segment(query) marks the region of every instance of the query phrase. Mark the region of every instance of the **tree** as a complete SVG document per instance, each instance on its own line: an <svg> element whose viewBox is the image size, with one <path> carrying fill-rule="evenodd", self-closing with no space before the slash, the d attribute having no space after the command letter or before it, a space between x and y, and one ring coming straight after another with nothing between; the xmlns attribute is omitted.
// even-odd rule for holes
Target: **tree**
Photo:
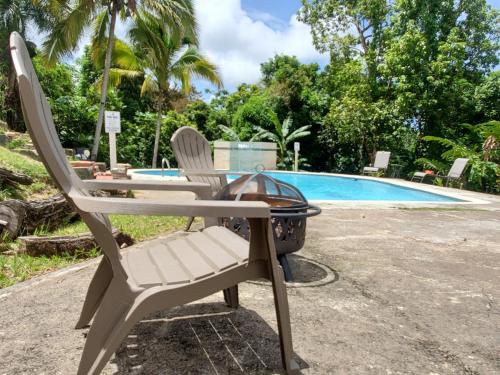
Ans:
<svg viewBox="0 0 500 375"><path fill-rule="evenodd" d="M311 124L311 135L303 140L301 152L308 155L309 161L315 168L322 169L325 154L319 144L317 135L320 131L324 119L328 112L332 94L323 88L319 64L303 64L295 56L277 55L261 65L262 80L269 107L281 118L292 117L294 123Z"/></svg>
<svg viewBox="0 0 500 375"><path fill-rule="evenodd" d="M18 131L24 131L25 129L22 117L20 103L15 76L15 72L10 59L9 39L11 32L15 31L19 32L24 39L26 39L26 32L28 24L33 24L43 31L48 29L53 22L53 18L47 10L47 4L42 4L35 6L38 1L22 0L0 0L0 13L1 17L0 28L0 73L6 77L6 91L2 103L6 121L10 129ZM35 55L35 44L27 40L27 46L31 55Z"/></svg>
<svg viewBox="0 0 500 375"><path fill-rule="evenodd" d="M366 62L369 80L376 90L377 66L383 53L384 45L384 30L388 23L390 11L390 1L386 0L302 0L303 6L298 14L300 20L310 25L315 47L322 52L330 52L333 60L351 60L359 57Z"/></svg>
<svg viewBox="0 0 500 375"><path fill-rule="evenodd" d="M489 75L480 85L476 87L475 92L476 111L479 113L483 120L500 120L500 71L497 70Z"/></svg>
<svg viewBox="0 0 500 375"><path fill-rule="evenodd" d="M215 66L196 49L197 39L191 39L189 34L172 34L165 26L161 19L150 13L142 11L134 18L134 22L129 31L129 35L134 47L133 59L136 61L131 66L142 67L145 76L141 91L143 94L148 93L154 96L155 107L157 112L157 122L152 167L156 168L158 156L158 147L160 139L162 113L169 101L169 97L175 88L171 83L171 80L180 83L183 93L188 95L191 91L191 77L195 76L206 79L220 87L222 83Z"/></svg>
<svg viewBox="0 0 500 375"><path fill-rule="evenodd" d="M303 126L295 130L292 129L293 121L290 117L284 120L282 125L277 116L275 116L273 120L274 129L271 131L258 127L256 128L258 131L257 139L266 139L278 144L279 162L282 167L288 167L286 161L288 154L288 146L290 143L307 136L310 134L309 129L312 127L309 125Z"/></svg>
<svg viewBox="0 0 500 375"><path fill-rule="evenodd" d="M62 56L69 53L77 47L79 41L87 28L92 24L92 43L93 49L101 49L103 43L106 43L106 55L104 65L99 112L91 155L92 160L96 159L98 151L104 117L109 80L109 74L111 66L111 54L113 50L115 39L115 28L119 15L123 21L131 15L136 16L141 10L152 12L161 18L169 33L175 35L182 34L194 37L196 24L191 0L162 0L158 1L148 0L135 0L126 2L121 0L100 1L88 0L59 0L55 2L54 13L58 14L56 23L44 43L44 54L49 62L54 62Z"/></svg>
<svg viewBox="0 0 500 375"><path fill-rule="evenodd" d="M276 115L270 104L270 99L266 92L261 92L251 95L246 102L239 107L232 117L231 121L232 125L231 127L237 134L239 140L246 141L252 138L255 134L255 129L258 128L271 129L273 125L272 124Z"/></svg>
<svg viewBox="0 0 500 375"><path fill-rule="evenodd" d="M498 49L499 23L498 12L487 5L485 0L456 1L448 0L396 1L391 26L388 32L387 51L381 69L387 81L394 82L392 89L395 96L395 102L401 114L412 121L422 136L431 135L447 138L457 137L460 130L459 123L475 122L475 87L481 84L484 75L498 63ZM428 149L428 144L420 143L418 154L430 153L437 157L438 148Z"/></svg>

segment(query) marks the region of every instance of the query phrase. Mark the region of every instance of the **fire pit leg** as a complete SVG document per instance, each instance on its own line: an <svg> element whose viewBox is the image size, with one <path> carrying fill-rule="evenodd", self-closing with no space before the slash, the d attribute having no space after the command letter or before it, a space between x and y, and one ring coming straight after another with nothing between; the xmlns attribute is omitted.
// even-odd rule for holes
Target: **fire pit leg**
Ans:
<svg viewBox="0 0 500 375"><path fill-rule="evenodd" d="M283 269L285 281L288 282L292 282L293 280L293 275L290 268L286 255L287 254L281 254L283 255L278 255L278 260L280 263Z"/></svg>

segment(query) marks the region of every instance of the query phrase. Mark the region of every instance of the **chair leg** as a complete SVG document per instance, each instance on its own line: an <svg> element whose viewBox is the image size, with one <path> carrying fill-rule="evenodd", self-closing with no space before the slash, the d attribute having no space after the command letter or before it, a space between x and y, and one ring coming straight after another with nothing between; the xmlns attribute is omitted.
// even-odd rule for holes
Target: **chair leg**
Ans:
<svg viewBox="0 0 500 375"><path fill-rule="evenodd" d="M234 286L223 290L224 295L224 299L227 306L235 309L239 307L239 300L238 285Z"/></svg>
<svg viewBox="0 0 500 375"><path fill-rule="evenodd" d="M97 310L108 287L112 279L113 275L111 266L107 258L104 256L96 271L89 286L84 303L80 316L75 328L80 329L88 325Z"/></svg>
<svg viewBox="0 0 500 375"><path fill-rule="evenodd" d="M287 375L298 374L300 369L297 363L292 357L293 353L292 338L288 302L286 288L282 272L273 272L273 278L272 282L275 305L280 342L283 366ZM275 268L279 267L276 263Z"/></svg>
<svg viewBox="0 0 500 375"><path fill-rule="evenodd" d="M188 220L187 224L185 228L186 233L188 231L189 231L194 221L195 217L190 217Z"/></svg>
<svg viewBox="0 0 500 375"><path fill-rule="evenodd" d="M99 374L109 358L116 350L127 332L124 332L124 323L128 327L130 324L126 318L129 313L131 304L133 303L133 297L127 298L128 291L121 286L111 284L103 298L87 336L84 348L77 373L79 375L95 375Z"/></svg>

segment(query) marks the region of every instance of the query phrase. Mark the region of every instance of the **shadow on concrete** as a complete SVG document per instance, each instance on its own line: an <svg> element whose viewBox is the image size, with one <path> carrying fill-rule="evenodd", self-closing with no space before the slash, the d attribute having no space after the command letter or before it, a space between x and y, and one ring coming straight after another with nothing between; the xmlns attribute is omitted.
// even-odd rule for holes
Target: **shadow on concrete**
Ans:
<svg viewBox="0 0 500 375"><path fill-rule="evenodd" d="M256 312L241 307L235 310L227 308L224 303L211 303L209 304L194 304L183 306L151 316L137 324L124 341L116 354L114 361L118 368L117 374L146 374L150 375L187 374L274 374L283 372L278 335ZM301 369L309 368L305 361L294 355Z"/></svg>
<svg viewBox="0 0 500 375"><path fill-rule="evenodd" d="M333 283L339 280L339 276L338 272L327 265L306 257L295 254L288 254L287 257L290 268L293 275L293 280L286 283L287 288L297 288L318 287ZM268 280L262 279L257 280L245 281L247 283L270 286L272 285Z"/></svg>
<svg viewBox="0 0 500 375"><path fill-rule="evenodd" d="M338 280L339 276L337 272L328 266L314 260L295 254L290 254L288 257L289 264L294 276L293 283L315 284L316 286L334 282Z"/></svg>

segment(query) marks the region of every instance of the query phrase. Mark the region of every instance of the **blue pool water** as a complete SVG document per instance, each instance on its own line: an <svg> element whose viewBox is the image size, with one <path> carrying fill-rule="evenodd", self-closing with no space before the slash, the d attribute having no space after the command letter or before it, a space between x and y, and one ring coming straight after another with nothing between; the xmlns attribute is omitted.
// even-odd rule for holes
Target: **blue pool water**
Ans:
<svg viewBox="0 0 500 375"><path fill-rule="evenodd" d="M299 189L308 200L341 200L364 201L409 201L442 202L461 202L461 200L416 189L408 188L380 181L347 177L333 176L302 173L265 172L265 174L293 185ZM141 171L140 174L155 175L161 175L162 172L158 170L151 170L149 171ZM167 176L179 176L178 170L169 170L164 172ZM228 180L238 178L238 175L229 175Z"/></svg>

